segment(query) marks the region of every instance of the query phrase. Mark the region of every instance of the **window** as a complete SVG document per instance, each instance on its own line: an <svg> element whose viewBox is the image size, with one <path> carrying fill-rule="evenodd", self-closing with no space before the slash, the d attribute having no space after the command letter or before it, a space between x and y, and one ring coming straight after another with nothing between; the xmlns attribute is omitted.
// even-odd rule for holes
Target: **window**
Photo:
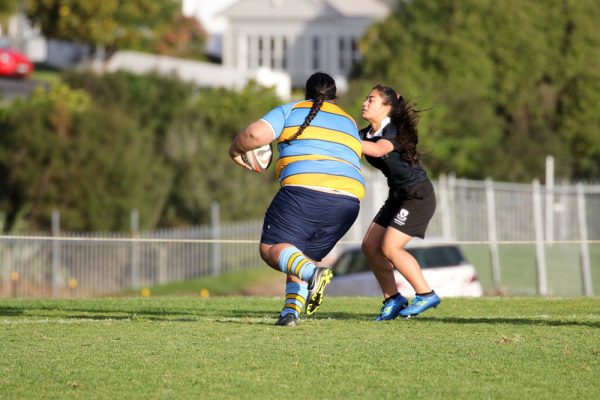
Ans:
<svg viewBox="0 0 600 400"><path fill-rule="evenodd" d="M275 45L276 45L274 36L273 38L272 36L270 39L270 67L271 69L275 69L276 65L276 54Z"/></svg>
<svg viewBox="0 0 600 400"><path fill-rule="evenodd" d="M345 39L341 36L338 40L338 69L341 71L345 71L347 67L346 57L345 50Z"/></svg>
<svg viewBox="0 0 600 400"><path fill-rule="evenodd" d="M360 54L358 48L358 43L356 38L352 38L351 41L351 59L352 65L354 65L358 63L360 59Z"/></svg>
<svg viewBox="0 0 600 400"><path fill-rule="evenodd" d="M287 57L288 59L287 39L288 38L284 37L282 39L282 69L285 70L287 69Z"/></svg>
<svg viewBox="0 0 600 400"><path fill-rule="evenodd" d="M263 54L264 48L263 38L259 36L258 41L258 65L259 67L263 66L264 60Z"/></svg>
<svg viewBox="0 0 600 400"><path fill-rule="evenodd" d="M312 44L312 68L316 70L320 68L320 42L318 37L313 37Z"/></svg>

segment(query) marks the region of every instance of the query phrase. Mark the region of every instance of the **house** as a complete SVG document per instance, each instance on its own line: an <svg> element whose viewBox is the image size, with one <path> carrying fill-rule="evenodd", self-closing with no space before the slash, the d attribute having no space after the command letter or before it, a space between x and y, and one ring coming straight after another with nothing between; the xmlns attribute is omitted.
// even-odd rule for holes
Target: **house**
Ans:
<svg viewBox="0 0 600 400"><path fill-rule="evenodd" d="M289 73L293 87L302 87L309 75L316 71L323 71L335 76L338 82L348 76L353 65L361 58L356 44L371 24L386 17L390 11L389 2L381 0L241 0L234 4L223 12L228 22L224 36L222 65L240 70L253 70L264 67Z"/></svg>

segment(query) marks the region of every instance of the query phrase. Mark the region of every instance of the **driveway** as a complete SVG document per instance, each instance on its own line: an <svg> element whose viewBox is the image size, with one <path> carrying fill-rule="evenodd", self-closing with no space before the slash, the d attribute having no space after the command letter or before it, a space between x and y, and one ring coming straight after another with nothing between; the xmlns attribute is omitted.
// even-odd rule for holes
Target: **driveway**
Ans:
<svg viewBox="0 0 600 400"><path fill-rule="evenodd" d="M45 85L46 83L29 79L0 78L0 100L11 100L17 97L24 97L29 95L34 89L36 87L40 85Z"/></svg>

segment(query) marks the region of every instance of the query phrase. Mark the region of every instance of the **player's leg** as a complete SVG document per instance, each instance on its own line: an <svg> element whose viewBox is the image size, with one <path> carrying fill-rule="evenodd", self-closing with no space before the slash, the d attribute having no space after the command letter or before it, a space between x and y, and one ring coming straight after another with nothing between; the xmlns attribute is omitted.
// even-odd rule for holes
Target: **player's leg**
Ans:
<svg viewBox="0 0 600 400"><path fill-rule="evenodd" d="M384 237L382 249L385 255L412 286L417 294L409 306L400 311L399 315L403 317L413 316L440 304L441 300L428 284L417 261L405 248L408 242L414 237L424 238L426 229L435 211L435 195L430 181L425 181L406 190L405 197L401 198L401 206L394 217L390 222Z"/></svg>
<svg viewBox="0 0 600 400"><path fill-rule="evenodd" d="M364 237L362 245L362 249L366 256L372 271L379 283L384 296L383 305L378 316L374 319L378 321L392 320L398 317L400 311L406 307L408 303L407 299L399 293L394 275L394 267L382 252L382 244L386 229L376 223L372 223Z"/></svg>
<svg viewBox="0 0 600 400"><path fill-rule="evenodd" d="M405 317L415 316L428 309L439 305L441 300L431 288L427 282L416 259L410 253L405 250L405 246L412 238L412 237L391 227L387 230L382 248L385 255L411 285L415 291L416 295L411 304L399 311L398 315Z"/></svg>
<svg viewBox="0 0 600 400"><path fill-rule="evenodd" d="M405 249L406 244L412 239L412 237L392 227L387 227L384 237L381 248L383 254L412 286L416 293L424 293L432 290L423 275L420 267L416 259L408 252Z"/></svg>
<svg viewBox="0 0 600 400"><path fill-rule="evenodd" d="M259 250L262 259L272 268L286 274L286 297L284 307L280 316L291 318L291 310L298 308L300 313L305 305L309 283L314 278L317 268L312 260L304 255L302 249L313 235L315 229L312 225L310 218L306 217L303 207L296 207L307 199L302 198L304 191L294 187L283 187L274 198L265 215ZM290 325L289 321L277 321L282 325Z"/></svg>
<svg viewBox="0 0 600 400"><path fill-rule="evenodd" d="M300 315L306 303L308 292L307 284L295 277L287 275L284 305L276 325L287 326L294 326L298 324Z"/></svg>
<svg viewBox="0 0 600 400"><path fill-rule="evenodd" d="M315 290L323 290L326 285L331 281L332 273L328 269L317 267L314 262L295 246L288 243L284 243L273 245L261 243L260 248L260 254L264 261L273 268L278 270L286 274L286 295L284 307L280 315L277 325L297 325L299 316L306 304L306 313L310 315L316 310L313 306L309 308L305 302L314 295Z"/></svg>
<svg viewBox="0 0 600 400"><path fill-rule="evenodd" d="M368 229L363 239L362 246L362 250L367 258L369 265L381 288L384 298L390 297L398 293L396 282L394 278L394 267L383 254L382 248L383 238L386 230L387 229L373 222Z"/></svg>

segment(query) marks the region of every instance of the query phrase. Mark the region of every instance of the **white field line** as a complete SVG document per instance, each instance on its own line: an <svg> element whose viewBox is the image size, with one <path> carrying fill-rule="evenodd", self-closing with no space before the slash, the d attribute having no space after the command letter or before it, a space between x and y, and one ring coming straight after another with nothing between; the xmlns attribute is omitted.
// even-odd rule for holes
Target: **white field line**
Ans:
<svg viewBox="0 0 600 400"><path fill-rule="evenodd" d="M50 318L34 319L4 319L0 320L0 324L8 325L29 324L99 324L121 322L131 322L135 320L142 320L146 318L136 316L127 318L62 318L54 319ZM579 315L575 314L566 316L535 315L527 316L504 315L484 316L471 316L457 315L452 317L467 320L471 319L479 321L483 319L492 323L496 320L507 320L511 319L518 320L529 320L533 319L542 321L559 320L575 320L582 319L588 321L600 320L600 315L586 314L588 315ZM201 322L213 322L262 323L266 322L270 323L276 319L275 317L206 317L198 316L194 321ZM166 318L156 322L180 322L176 319L172 320ZM428 320L443 319L443 317L433 317ZM337 321L334 319L327 319L333 321Z"/></svg>

